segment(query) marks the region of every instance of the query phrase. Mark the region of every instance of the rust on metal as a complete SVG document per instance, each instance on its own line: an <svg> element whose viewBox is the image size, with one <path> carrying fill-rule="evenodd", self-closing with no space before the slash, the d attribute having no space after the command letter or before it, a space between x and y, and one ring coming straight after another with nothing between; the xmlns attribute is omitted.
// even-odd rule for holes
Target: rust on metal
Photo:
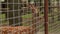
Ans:
<svg viewBox="0 0 60 34"><path fill-rule="evenodd" d="M48 34L48 0L44 0L45 4L44 2L44 12L45 24L45 34Z"/></svg>

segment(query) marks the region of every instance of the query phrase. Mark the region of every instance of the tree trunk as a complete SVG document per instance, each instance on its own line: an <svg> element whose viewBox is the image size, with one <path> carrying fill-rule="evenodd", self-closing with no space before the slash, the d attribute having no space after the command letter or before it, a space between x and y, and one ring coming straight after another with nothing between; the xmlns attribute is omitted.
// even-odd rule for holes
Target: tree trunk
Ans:
<svg viewBox="0 0 60 34"><path fill-rule="evenodd" d="M22 15L22 11L20 11L20 8L21 8L21 4L13 4L13 0L8 0L9 1L5 0L5 2L4 3L7 3L8 2L8 3L12 3L12 4L9 4L7 5L7 4L3 4L4 6L3 8L7 8L7 6L8 6L9 9L8 9L8 12L2 12L3 13L6 14L6 18L9 18L8 20L9 20L9 25L17 24L13 26L18 26L18 25L22 25L22 18L21 15ZM18 0L14 0L14 3L18 3ZM16 11L13 11L13 10L16 10ZM18 19L18 16L20 16ZM20 7L20 8L17 7ZM19 11L18 11L19 8ZM16 17L16 18L13 18ZM6 10L7 11L7 10ZM10 19L11 18L11 19ZM19 24L18 24L19 23Z"/></svg>

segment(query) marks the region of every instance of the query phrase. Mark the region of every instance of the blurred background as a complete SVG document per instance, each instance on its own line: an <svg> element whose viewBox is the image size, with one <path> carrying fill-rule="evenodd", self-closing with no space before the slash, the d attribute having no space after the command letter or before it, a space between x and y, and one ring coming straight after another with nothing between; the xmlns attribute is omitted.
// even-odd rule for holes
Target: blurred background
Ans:
<svg viewBox="0 0 60 34"><path fill-rule="evenodd" d="M45 6L44 6L44 0L0 0L0 26L35 26L36 31L42 32L44 34L44 24L45 22L44 22L44 8ZM48 29L49 30L49 34L52 34L53 33L53 34L59 34L60 33L60 0L48 0L48 4L49 4L49 6L48 9L50 10L48 11L48 22L49 24L48 24L48 28L50 28ZM28 6L33 5L34 8L31 8ZM35 8L35 9L34 8ZM37 10L37 11L36 11ZM36 13L37 12L37 13Z"/></svg>

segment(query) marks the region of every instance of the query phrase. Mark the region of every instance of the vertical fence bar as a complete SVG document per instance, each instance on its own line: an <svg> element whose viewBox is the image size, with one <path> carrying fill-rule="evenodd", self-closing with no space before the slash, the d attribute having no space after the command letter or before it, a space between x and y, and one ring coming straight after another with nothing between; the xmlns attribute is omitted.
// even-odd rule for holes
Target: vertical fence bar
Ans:
<svg viewBox="0 0 60 34"><path fill-rule="evenodd" d="M45 25L45 34L48 34L48 0L44 0L45 3L44 4L45 8L44 6L44 13Z"/></svg>

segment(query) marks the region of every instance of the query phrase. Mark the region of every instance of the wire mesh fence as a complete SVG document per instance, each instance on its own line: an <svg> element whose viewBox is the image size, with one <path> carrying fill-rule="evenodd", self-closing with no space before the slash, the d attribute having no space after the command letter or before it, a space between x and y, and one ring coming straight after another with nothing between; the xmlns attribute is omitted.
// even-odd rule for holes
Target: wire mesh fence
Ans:
<svg viewBox="0 0 60 34"><path fill-rule="evenodd" d="M0 0L0 34L45 34L44 32L45 30L44 24L45 24L44 13L45 9L44 11L45 6L44 2L45 3L44 1L46 0ZM49 12L48 10L48 28L49 34L59 34L60 30L60 22L59 24L60 20L60 0L47 0L49 1L48 4L49 5L48 8ZM39 33L37 33L37 32L38 32Z"/></svg>
<svg viewBox="0 0 60 34"><path fill-rule="evenodd" d="M40 27L40 19L42 24L43 19L44 20L41 14L41 17L40 14L40 0L2 0L4 1L1 0L0 5L0 33L3 34L33 34L38 31L39 31ZM42 17L42 21L41 19Z"/></svg>
<svg viewBox="0 0 60 34"><path fill-rule="evenodd" d="M58 0L50 0L52 1L48 1L50 2L49 5L50 6L49 9L49 15L50 13L49 18L49 26L50 24L49 28L50 32L55 32L55 34L59 34L60 30L58 29L60 29L59 25L60 27L60 23L58 22L60 22L59 17L60 19L59 15L60 17L59 13L60 15L60 8L59 10L60 6L60 0L56 1Z"/></svg>

